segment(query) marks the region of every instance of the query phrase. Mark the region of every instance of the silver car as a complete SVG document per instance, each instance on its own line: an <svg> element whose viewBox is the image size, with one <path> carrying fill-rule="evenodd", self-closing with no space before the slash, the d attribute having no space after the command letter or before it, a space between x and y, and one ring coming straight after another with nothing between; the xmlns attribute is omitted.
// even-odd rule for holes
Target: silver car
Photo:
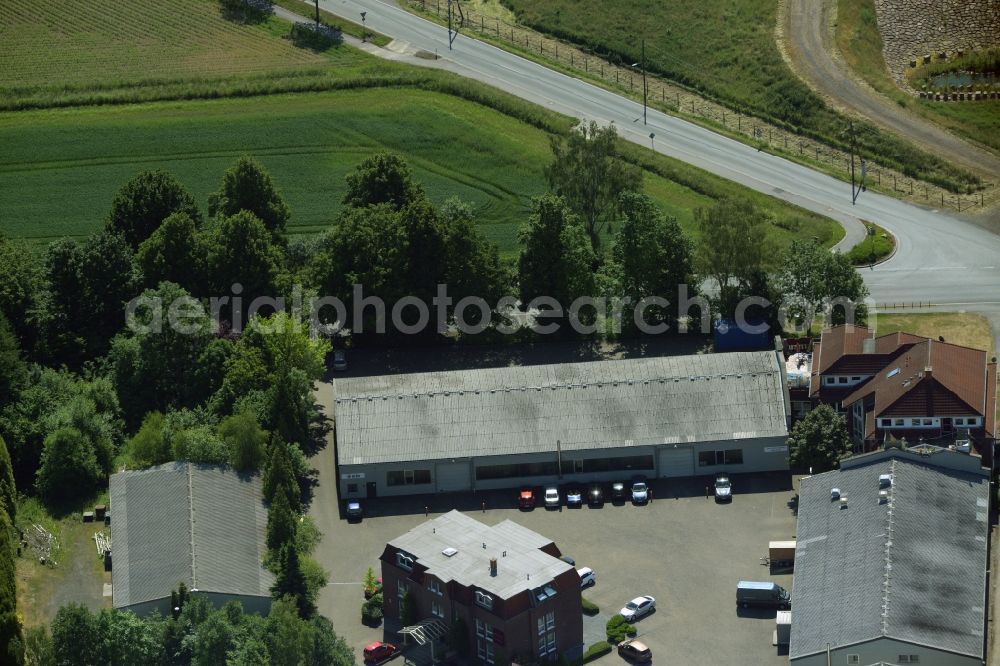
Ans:
<svg viewBox="0 0 1000 666"><path fill-rule="evenodd" d="M545 506L548 508L558 508L560 505L560 496L558 488L554 487L549 487L545 489L544 496Z"/></svg>
<svg viewBox="0 0 1000 666"><path fill-rule="evenodd" d="M719 474L716 478L714 488L715 498L717 502L726 502L732 500L732 485L728 476Z"/></svg>

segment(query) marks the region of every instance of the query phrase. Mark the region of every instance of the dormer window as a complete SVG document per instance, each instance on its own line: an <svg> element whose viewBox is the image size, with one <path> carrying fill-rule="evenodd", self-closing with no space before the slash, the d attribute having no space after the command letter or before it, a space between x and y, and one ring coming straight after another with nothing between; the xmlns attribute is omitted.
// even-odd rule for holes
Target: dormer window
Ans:
<svg viewBox="0 0 1000 666"><path fill-rule="evenodd" d="M396 557L396 562L397 566L408 571L412 571L414 564L414 557L402 552L397 552Z"/></svg>
<svg viewBox="0 0 1000 666"><path fill-rule="evenodd" d="M492 610L494 601L493 596L478 590L475 593L475 603L480 606L488 610Z"/></svg>
<svg viewBox="0 0 1000 666"><path fill-rule="evenodd" d="M442 587L440 581L435 579L431 579L428 587L431 592L438 595L443 595Z"/></svg>

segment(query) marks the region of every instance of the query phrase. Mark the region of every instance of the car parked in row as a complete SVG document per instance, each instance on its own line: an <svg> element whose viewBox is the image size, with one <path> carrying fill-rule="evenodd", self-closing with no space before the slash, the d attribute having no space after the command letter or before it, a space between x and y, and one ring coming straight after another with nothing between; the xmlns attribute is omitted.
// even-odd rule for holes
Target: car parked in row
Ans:
<svg viewBox="0 0 1000 666"><path fill-rule="evenodd" d="M654 611L656 602L655 598L648 595L632 598L618 613L627 621L632 622L637 620Z"/></svg>
<svg viewBox="0 0 1000 666"><path fill-rule="evenodd" d="M588 505L593 507L598 506L602 506L604 502L604 492L601 485L596 483L589 486L587 494L587 499Z"/></svg>
<svg viewBox="0 0 1000 666"><path fill-rule="evenodd" d="M561 501L560 494L558 488L551 486L545 489L544 498L546 508L559 508Z"/></svg>
<svg viewBox="0 0 1000 666"><path fill-rule="evenodd" d="M624 482L613 482L611 488L611 497L613 502L624 502L628 496L628 493Z"/></svg>
<svg viewBox="0 0 1000 666"><path fill-rule="evenodd" d="M633 478L631 490L631 499L634 504L646 504L649 499L649 489L644 476L638 476Z"/></svg>
<svg viewBox="0 0 1000 666"><path fill-rule="evenodd" d="M581 508L583 501L582 491L576 487L570 487L566 492L566 503L568 507L577 508Z"/></svg>
<svg viewBox="0 0 1000 666"><path fill-rule="evenodd" d="M529 489L522 489L519 494L519 508L523 510L530 510L534 508L535 504L535 495L533 490Z"/></svg>
<svg viewBox="0 0 1000 666"><path fill-rule="evenodd" d="M347 502L345 514L348 522L360 522L363 518L363 511L361 503L356 500L351 500Z"/></svg>

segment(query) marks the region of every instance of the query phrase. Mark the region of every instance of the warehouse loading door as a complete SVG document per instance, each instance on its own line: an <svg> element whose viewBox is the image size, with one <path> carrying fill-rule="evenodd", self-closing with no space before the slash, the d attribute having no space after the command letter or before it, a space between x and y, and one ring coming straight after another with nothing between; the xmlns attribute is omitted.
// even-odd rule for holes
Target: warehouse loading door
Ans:
<svg viewBox="0 0 1000 666"><path fill-rule="evenodd" d="M688 477L694 475L694 452L692 447L686 446L679 446L675 448L671 446L659 451L658 458L658 473L660 477Z"/></svg>
<svg viewBox="0 0 1000 666"><path fill-rule="evenodd" d="M470 472L471 466L469 462L451 462L447 463L439 463L435 465L435 478L437 491L444 492L466 491L471 490L472 485Z"/></svg>

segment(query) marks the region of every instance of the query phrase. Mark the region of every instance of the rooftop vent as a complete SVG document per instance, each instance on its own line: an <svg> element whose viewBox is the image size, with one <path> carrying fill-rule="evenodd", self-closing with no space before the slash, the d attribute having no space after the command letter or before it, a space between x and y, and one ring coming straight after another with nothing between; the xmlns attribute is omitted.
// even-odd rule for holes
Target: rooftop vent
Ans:
<svg viewBox="0 0 1000 666"><path fill-rule="evenodd" d="M457 549L453 547L449 547L441 551L444 556L448 557L452 557L458 553Z"/></svg>
<svg viewBox="0 0 1000 666"><path fill-rule="evenodd" d="M831 501L835 501L841 498L841 492L839 488L832 488L831 491Z"/></svg>
<svg viewBox="0 0 1000 666"><path fill-rule="evenodd" d="M490 574L492 577L496 577L498 573L498 566L496 558L490 558Z"/></svg>
<svg viewBox="0 0 1000 666"><path fill-rule="evenodd" d="M891 487L892 483L892 474L881 474L879 477L879 488L887 488Z"/></svg>

